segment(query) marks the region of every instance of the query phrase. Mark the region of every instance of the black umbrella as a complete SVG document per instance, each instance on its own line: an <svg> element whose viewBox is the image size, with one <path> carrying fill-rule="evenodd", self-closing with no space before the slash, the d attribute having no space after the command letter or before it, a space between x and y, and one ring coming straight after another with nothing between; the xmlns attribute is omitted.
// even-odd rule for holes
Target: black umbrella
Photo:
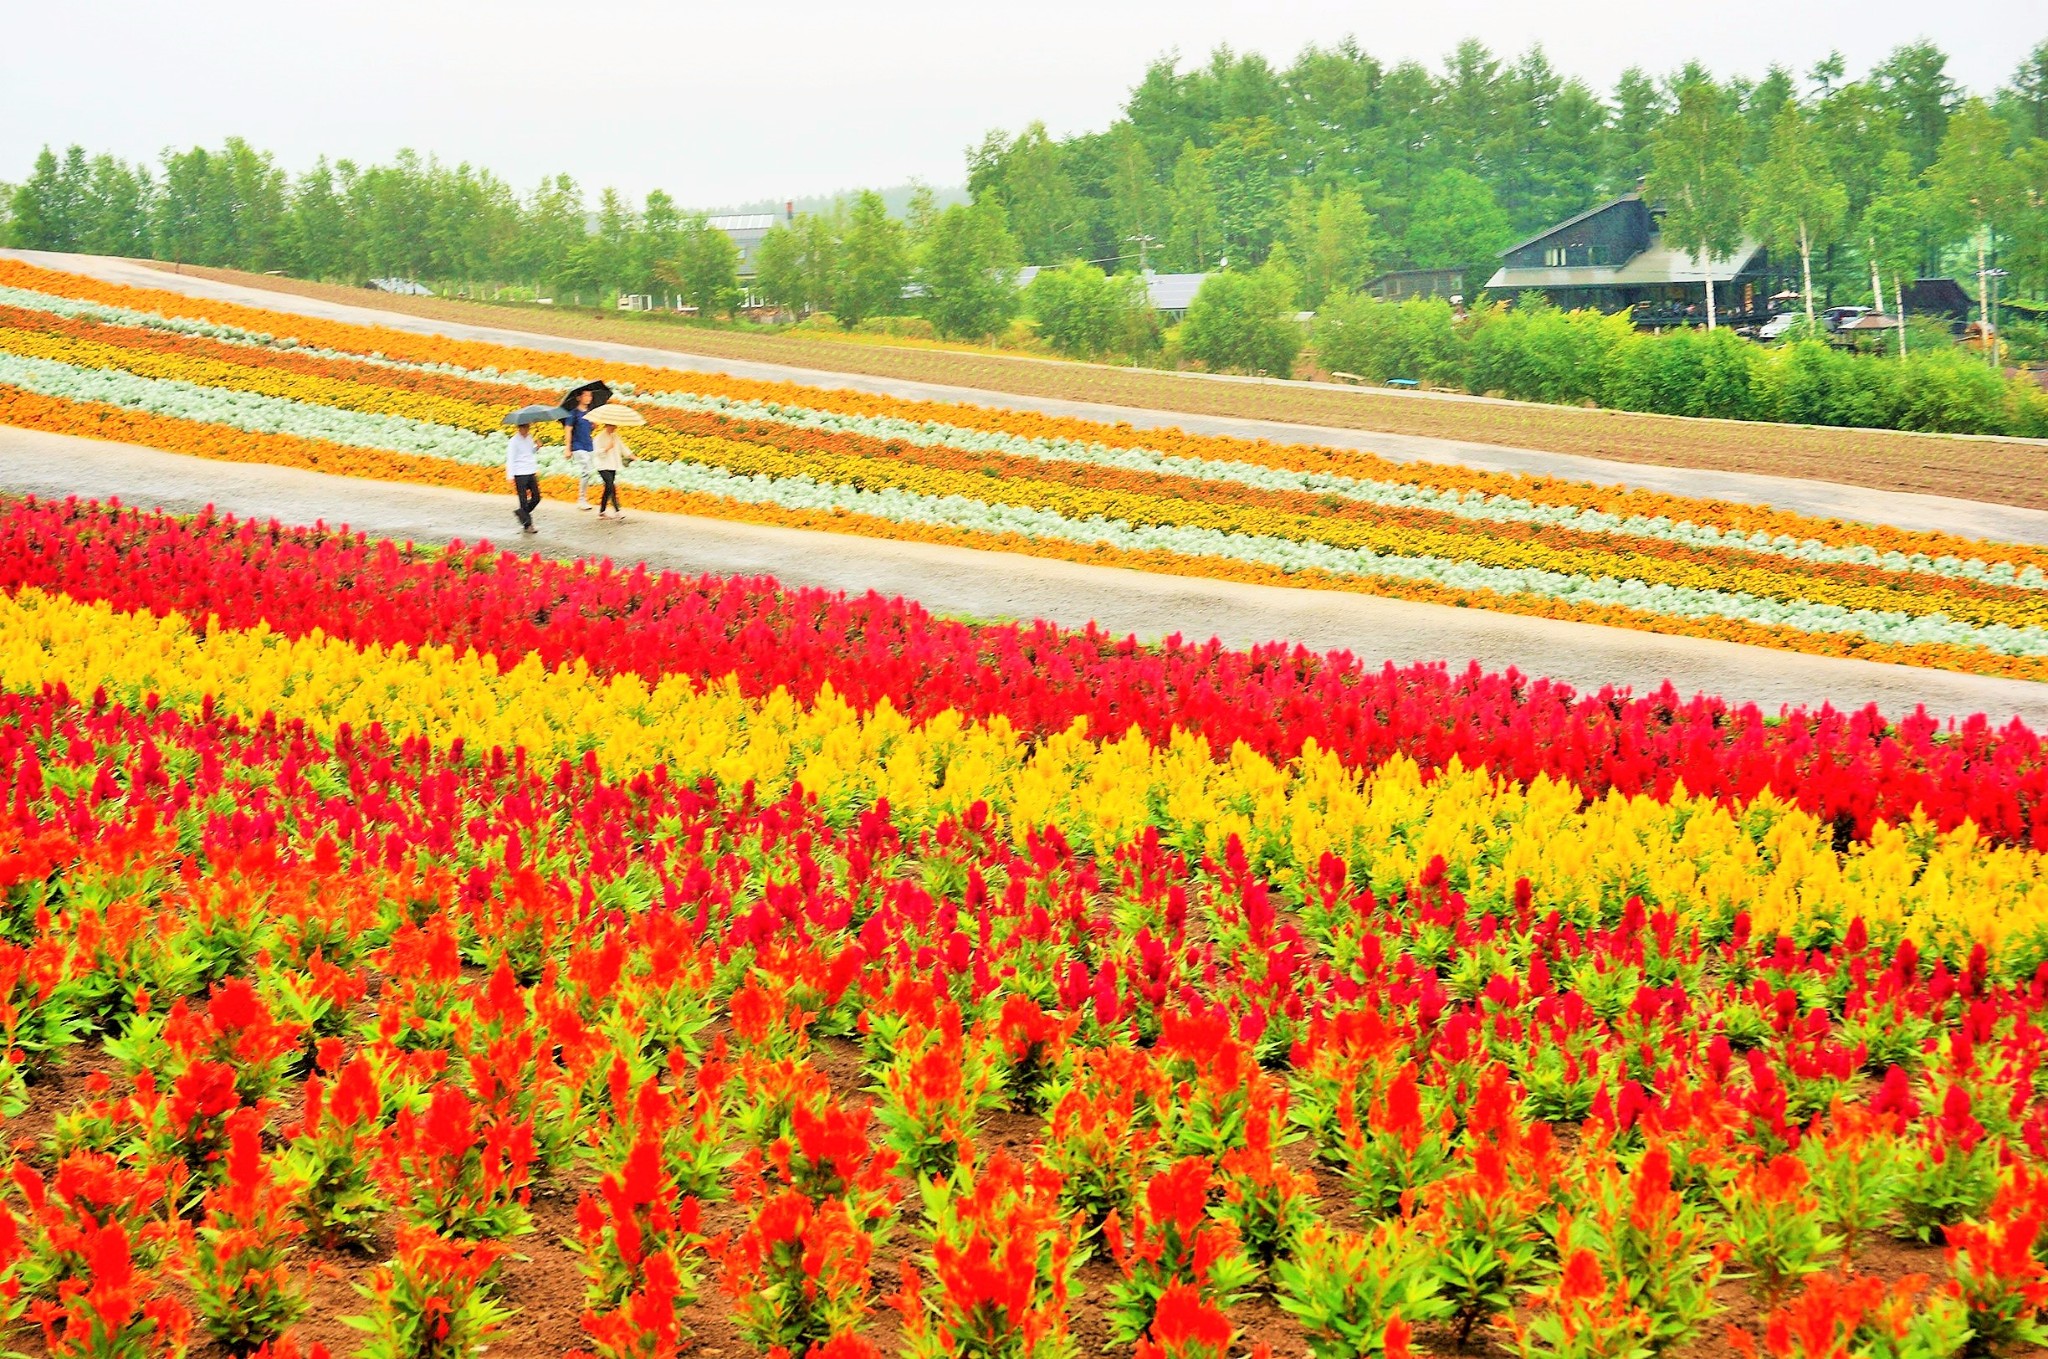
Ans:
<svg viewBox="0 0 2048 1359"><path fill-rule="evenodd" d="M591 410L610 402L612 391L606 383L600 380L583 384L572 389L565 394L561 404L565 411L575 411L578 396L585 392L591 393Z"/></svg>

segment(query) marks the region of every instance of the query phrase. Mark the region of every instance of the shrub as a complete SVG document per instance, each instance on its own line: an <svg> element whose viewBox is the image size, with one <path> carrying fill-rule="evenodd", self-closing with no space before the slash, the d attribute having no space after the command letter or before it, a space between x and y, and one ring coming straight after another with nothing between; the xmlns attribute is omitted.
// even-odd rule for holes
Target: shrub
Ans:
<svg viewBox="0 0 2048 1359"><path fill-rule="evenodd" d="M1437 386L1462 386L1463 341L1457 332L1449 303L1436 299L1416 299L1390 304L1367 296L1339 293L1326 297L1315 318L1313 340L1317 362L1324 370L1354 374L1376 383L1402 377Z"/></svg>
<svg viewBox="0 0 2048 1359"><path fill-rule="evenodd" d="M1468 386L1476 391L1497 392L1513 399L1575 405L1600 398L1617 353L1633 336L1627 317L1611 317L1588 311L1564 312L1549 306L1508 309L1496 307L1474 313L1467 325L1465 360Z"/></svg>
<svg viewBox="0 0 2048 1359"><path fill-rule="evenodd" d="M1282 273L1262 269L1253 273L1222 272L1209 276L1193 299L1182 327L1182 346L1186 357L1215 372L1255 372L1288 377L1304 340L1302 329L1291 314L1292 302Z"/></svg>
<svg viewBox="0 0 2048 1359"><path fill-rule="evenodd" d="M1141 279L1129 274L1108 275L1093 265L1076 261L1057 268L1040 270L1024 293L1024 305L1037 322L1037 335L1059 353L1077 357L1092 357L1112 353L1141 354L1157 346L1157 316L1151 307Z"/></svg>

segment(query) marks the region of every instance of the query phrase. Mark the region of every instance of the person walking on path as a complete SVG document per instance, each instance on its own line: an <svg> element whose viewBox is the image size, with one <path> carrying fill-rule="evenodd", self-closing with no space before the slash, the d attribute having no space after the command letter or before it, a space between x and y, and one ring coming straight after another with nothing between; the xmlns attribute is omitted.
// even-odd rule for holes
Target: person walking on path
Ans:
<svg viewBox="0 0 2048 1359"><path fill-rule="evenodd" d="M568 454L576 469L578 480L577 509L586 511L592 508L587 498L587 489L594 477L593 454L593 427L587 415L593 404L594 393L588 390L576 392L574 405L570 406L568 418L563 421Z"/></svg>
<svg viewBox="0 0 2048 1359"><path fill-rule="evenodd" d="M541 499L538 481L538 448L530 425L522 425L516 428L509 441L506 467L508 479L514 485L516 500L515 516L526 533L537 532L533 519L533 511Z"/></svg>
<svg viewBox="0 0 2048 1359"><path fill-rule="evenodd" d="M592 459L594 467L603 484L598 514L599 519L624 520L617 489L617 478L623 467L633 461L633 456L617 428L608 424L599 426L594 435Z"/></svg>

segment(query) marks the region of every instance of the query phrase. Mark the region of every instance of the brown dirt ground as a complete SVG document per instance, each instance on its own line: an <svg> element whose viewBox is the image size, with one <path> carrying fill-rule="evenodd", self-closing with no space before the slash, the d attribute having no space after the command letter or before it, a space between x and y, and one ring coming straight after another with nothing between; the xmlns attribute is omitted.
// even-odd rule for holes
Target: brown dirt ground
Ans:
<svg viewBox="0 0 2048 1359"><path fill-rule="evenodd" d="M515 1256L504 1264L497 1295L515 1314L489 1350L503 1359L556 1359L583 1346L584 1281L568 1243L575 1235L575 1199L585 1186L582 1178L541 1192L531 1203L536 1232L509 1242ZM390 1230L369 1253L305 1250L311 1304L296 1330L301 1343L322 1343L339 1358L356 1352L363 1337L341 1319L366 1309L358 1289L384 1257ZM86 1097L86 1079L98 1071L120 1078L114 1063L94 1048L84 1048L32 1086L29 1110L7 1123L10 1144L34 1161L55 1117ZM888 1356L896 1352L902 1328L881 1300L896 1290L901 1264L921 1253L913 1199L905 1199L905 1214L874 1259L874 1307L862 1332ZM1276 1359L1308 1359L1307 1335L1265 1288L1244 1297L1232 1313L1240 1333L1238 1355L1267 1344ZM1117 1272L1113 1262L1100 1252L1078 1270L1071 1319L1077 1354L1115 1353L1104 1311ZM709 1359L744 1359L756 1353L737 1325L708 1268L700 1266L700 1299L686 1314L694 1340L689 1352ZM1680 1359L1706 1359L1731 1352L1724 1338L1729 1323L1756 1332L1764 1313L1745 1283L1726 1280L1715 1292L1721 1311L1690 1345L1672 1352ZM1890 1279L1920 1272L1938 1278L1944 1268L1940 1248L1878 1238L1859 1248L1854 1269ZM841 1099L858 1099L866 1081L856 1043L826 1038L812 1054ZM1005 1111L980 1124L980 1142L1029 1156L1045 1126L1040 1117ZM1501 1359L1509 1352L1484 1327L1461 1352L1449 1326L1422 1326L1416 1344L1424 1352ZM1328 1222L1356 1230L1365 1223L1349 1202L1325 1196L1322 1209ZM704 1229L714 1234L740 1227L744 1216L729 1202L708 1211ZM41 1334L21 1329L7 1340L29 1359L46 1359ZM193 1359L227 1359L227 1352L200 1333L189 1352ZM1312 1169L1306 1142L1295 1142L1283 1153L1298 1169ZM169 1293L190 1301L187 1285L173 1280Z"/></svg>
<svg viewBox="0 0 2048 1359"><path fill-rule="evenodd" d="M1010 394L1226 417L1277 421L1481 443L1655 465L1814 478L1889 491L1956 496L2032 508L2048 508L2048 458L2039 444L2022 441L1700 419L1518 403L1439 400L1378 390L1214 381L1193 376L978 351L719 330L643 315L396 296L363 289L184 265L180 272L226 282L448 321L657 348L691 354L944 384Z"/></svg>
<svg viewBox="0 0 2048 1359"><path fill-rule="evenodd" d="M587 1180L579 1176L536 1195L532 1208L536 1231L510 1243L516 1254L505 1264L498 1292L516 1314L489 1350L504 1359L556 1359L582 1347L583 1284L573 1249L575 1202ZM364 1338L341 1319L365 1310L358 1286L366 1281L389 1245L389 1230L373 1250L362 1253L308 1249L302 1257L310 1272L310 1308L296 1330L302 1342L320 1342L338 1357L353 1354ZM85 1100L87 1079L102 1072L119 1077L114 1064L93 1045L78 1049L29 1088L30 1107L6 1125L7 1142L34 1163L57 1115ZM919 1255L915 1200L906 1199L903 1217L876 1255L872 1277L875 1307L863 1332L887 1355L895 1353L902 1334L896 1317L881 1301L898 1286L901 1264ZM1265 1343L1277 1359L1307 1359L1306 1335L1270 1292L1260 1288L1244 1297L1232 1313L1241 1334L1238 1355ZM689 1352L707 1359L743 1359L756 1353L741 1332L708 1267L700 1265L700 1299L686 1314L694 1339ZM1117 1270L1100 1252L1080 1267L1070 1321L1079 1354L1089 1356L1115 1353L1104 1311ZM1765 1310L1745 1282L1725 1281L1715 1291L1722 1312L1703 1326L1697 1338L1672 1352L1675 1359L1714 1359L1734 1352L1725 1339L1730 1325L1758 1334ZM1915 1274L1942 1277L1942 1249L1879 1237L1857 1247L1854 1270L1892 1280ZM812 1057L841 1099L858 1100L866 1083L857 1043L830 1037L818 1042ZM1043 1133L1042 1117L999 1111L978 1128L979 1144L1027 1155ZM1503 1359L1509 1354L1496 1333L1479 1330L1461 1352L1449 1326L1418 1327L1419 1351ZM1326 1221L1359 1230L1367 1224L1324 1172L1319 1203ZM705 1230L712 1235L740 1227L745 1215L727 1202L707 1210ZM47 1359L41 1336L25 1328L5 1339L28 1359ZM198 1334L190 1353L196 1359L228 1359L226 1352ZM1297 1168L1313 1172L1307 1143L1294 1143L1283 1154ZM189 1289L175 1281L168 1290L189 1300Z"/></svg>

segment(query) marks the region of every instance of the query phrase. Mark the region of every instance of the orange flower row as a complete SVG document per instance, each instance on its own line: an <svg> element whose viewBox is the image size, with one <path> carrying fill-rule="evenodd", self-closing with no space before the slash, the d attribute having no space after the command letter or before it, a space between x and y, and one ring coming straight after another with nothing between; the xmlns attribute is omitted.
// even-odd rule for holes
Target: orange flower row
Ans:
<svg viewBox="0 0 2048 1359"><path fill-rule="evenodd" d="M1529 595L1508 596L1405 580L1361 581L1314 571L1291 572L1247 562L1100 547L1006 533L989 533L905 523L852 513L815 513L675 491L639 490L634 500L650 510L906 541L920 541L1181 575L1192 575L1257 584L1343 590L1418 601L1730 641L1901 664L2048 682L2048 659L2006 656L1940 645L1893 645L1842 634L1825 634L1719 619L1695 620ZM344 446L290 435L252 433L95 403L62 401L0 385L0 422L147 446L219 460L293 466L330 474L487 492L503 491L504 479L496 470L427 457ZM550 478L544 488L563 496L573 488L568 479Z"/></svg>

